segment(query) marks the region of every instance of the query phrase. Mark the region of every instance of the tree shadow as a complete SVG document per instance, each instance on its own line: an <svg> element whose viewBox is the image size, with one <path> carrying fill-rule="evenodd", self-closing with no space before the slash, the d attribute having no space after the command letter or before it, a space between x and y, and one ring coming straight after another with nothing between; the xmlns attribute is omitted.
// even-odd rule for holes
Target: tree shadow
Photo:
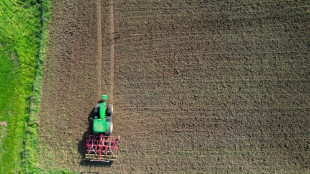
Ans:
<svg viewBox="0 0 310 174"><path fill-rule="evenodd" d="M89 114L88 119L88 127L87 131L84 132L83 137L81 141L79 141L78 147L78 151L80 154L82 158L80 165L85 166L96 166L101 167L99 166L107 167L111 167L113 161L109 162L105 162L93 161L87 160L85 159L86 149L86 140L87 136L92 134L92 122L91 118L94 118L95 114L94 111L94 107ZM101 100L97 101L100 102L101 102Z"/></svg>

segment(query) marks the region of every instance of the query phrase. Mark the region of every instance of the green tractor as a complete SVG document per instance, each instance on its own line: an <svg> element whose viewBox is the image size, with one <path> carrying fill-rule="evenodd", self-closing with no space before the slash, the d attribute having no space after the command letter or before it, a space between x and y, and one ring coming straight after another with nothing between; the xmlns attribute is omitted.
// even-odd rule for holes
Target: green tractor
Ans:
<svg viewBox="0 0 310 174"><path fill-rule="evenodd" d="M113 105L111 105L111 104L107 106L106 102L109 96L105 95L101 95L101 101L95 105L94 112L94 118L90 119L93 120L92 129L92 133L91 135L87 135L86 144L86 151L85 158L88 160L92 161L111 162L116 161L117 157L116 155L117 153L119 137L113 136L111 136L112 130L113 130L113 126L111 118L111 116L113 112Z"/></svg>
<svg viewBox="0 0 310 174"><path fill-rule="evenodd" d="M108 98L108 96L106 95L102 95L101 98L102 99L98 104L97 102L94 109L94 113L95 115L93 121L93 133L96 134L104 134L107 136L109 136L112 132L113 128L113 124L111 118L111 116L113 112L113 105L111 104L110 103L107 107L106 101Z"/></svg>

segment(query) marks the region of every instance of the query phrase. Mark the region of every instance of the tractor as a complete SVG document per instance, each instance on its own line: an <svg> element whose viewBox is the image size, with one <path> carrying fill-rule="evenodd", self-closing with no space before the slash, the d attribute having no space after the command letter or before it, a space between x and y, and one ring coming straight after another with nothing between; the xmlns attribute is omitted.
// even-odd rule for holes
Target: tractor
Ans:
<svg viewBox="0 0 310 174"><path fill-rule="evenodd" d="M111 162L115 161L117 157L116 155L117 151L117 144L120 137L111 136L113 128L113 124L112 121L111 116L113 112L113 107L112 103L107 106L106 102L109 96L106 95L102 95L100 101L95 105L93 113L94 117L90 118L92 122L92 134L87 136L86 143L86 150L85 159L92 161Z"/></svg>

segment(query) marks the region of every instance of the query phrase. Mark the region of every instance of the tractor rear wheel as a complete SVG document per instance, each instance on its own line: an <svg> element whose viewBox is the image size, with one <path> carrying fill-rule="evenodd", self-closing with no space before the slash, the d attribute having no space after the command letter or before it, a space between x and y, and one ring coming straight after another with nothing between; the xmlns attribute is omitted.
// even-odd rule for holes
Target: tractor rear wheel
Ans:
<svg viewBox="0 0 310 174"><path fill-rule="evenodd" d="M106 133L105 131L105 135L108 136L112 133L113 129L113 123L110 121L108 124L108 129Z"/></svg>
<svg viewBox="0 0 310 174"><path fill-rule="evenodd" d="M113 105L111 104L109 104L108 109L107 107L106 114L107 116L111 116L113 112Z"/></svg>

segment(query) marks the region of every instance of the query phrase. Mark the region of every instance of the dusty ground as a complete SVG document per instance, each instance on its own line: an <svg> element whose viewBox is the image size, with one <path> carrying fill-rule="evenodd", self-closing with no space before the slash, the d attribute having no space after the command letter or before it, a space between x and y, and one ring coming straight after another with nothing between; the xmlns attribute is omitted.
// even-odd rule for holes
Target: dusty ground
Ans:
<svg viewBox="0 0 310 174"><path fill-rule="evenodd" d="M48 53L46 61L39 118L40 168L68 168L75 171L85 172L114 173L175 173L272 172L310 172L309 144L310 104L310 10L310 2L264 2L260 1L240 2L223 1L219 2L196 1L121 1L53 0L49 32ZM115 108L114 121L114 135L121 135L119 158L112 166L93 164L82 160L85 149L85 136L88 129L88 117L94 105L99 100L100 94L108 93Z"/></svg>

